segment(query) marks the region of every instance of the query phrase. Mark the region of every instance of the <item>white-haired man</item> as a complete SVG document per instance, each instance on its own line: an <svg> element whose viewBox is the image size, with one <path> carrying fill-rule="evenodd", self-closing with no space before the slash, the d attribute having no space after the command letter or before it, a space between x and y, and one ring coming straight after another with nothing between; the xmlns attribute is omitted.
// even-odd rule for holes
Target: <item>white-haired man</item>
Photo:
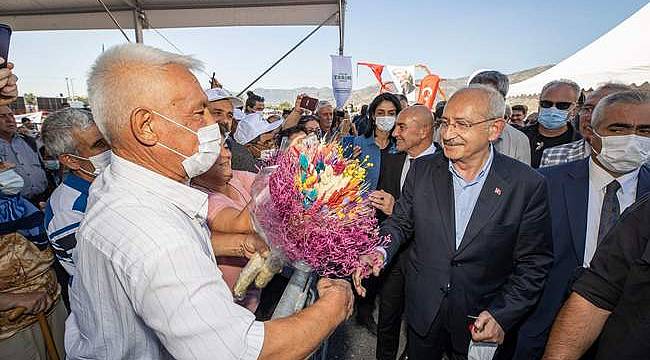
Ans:
<svg viewBox="0 0 650 360"><path fill-rule="evenodd" d="M503 129L504 99L495 89L482 85L472 85L458 91L449 99L441 119L441 138L444 152L437 152L430 158L417 160L411 165L399 199L390 217L382 224L380 233L392 237L389 246L361 259L378 275L381 266L394 260L401 244L411 243L404 265L409 359L440 359L445 353L449 359L466 359L483 351L494 353L494 345L485 349L483 342L499 343L494 359L509 359L514 348L518 325L532 309L541 293L547 273L552 261L550 222L546 197L546 185L542 177L528 166L494 150L492 143ZM360 284L360 271L354 275L355 285L362 295L365 291Z"/></svg>
<svg viewBox="0 0 650 360"><path fill-rule="evenodd" d="M263 323L255 321L254 315L236 304L216 265L205 220L207 215L207 194L187 186L190 179L206 172L217 160L221 146L219 127L208 110L208 101L197 80L190 71L199 65L192 58L173 54L142 45L129 44L111 48L102 54L93 65L88 81L89 97L97 126L111 145L113 153L110 166L95 179L90 191L86 217L78 232L75 256L77 271L71 293L72 314L68 322L66 338L68 356L73 359L88 358L112 359L121 358L162 359L292 359L305 358L351 311L352 295L348 284L340 280L321 280L318 285L321 297L315 304L293 317Z"/></svg>
<svg viewBox="0 0 650 360"><path fill-rule="evenodd" d="M319 120L320 130L321 137L328 140L332 139L334 132L333 125L334 107L329 101L325 100L320 100L315 111L316 114Z"/></svg>
<svg viewBox="0 0 650 360"><path fill-rule="evenodd" d="M45 210L45 225L49 240L60 263L70 276L75 276L75 267L72 257L72 252L77 243L75 235L84 216L86 210L89 187L94 179L110 162L110 148L94 123L92 115L89 111L67 108L49 115L42 127L42 138L47 153L58 160L69 172L59 186L55 189L47 203Z"/></svg>

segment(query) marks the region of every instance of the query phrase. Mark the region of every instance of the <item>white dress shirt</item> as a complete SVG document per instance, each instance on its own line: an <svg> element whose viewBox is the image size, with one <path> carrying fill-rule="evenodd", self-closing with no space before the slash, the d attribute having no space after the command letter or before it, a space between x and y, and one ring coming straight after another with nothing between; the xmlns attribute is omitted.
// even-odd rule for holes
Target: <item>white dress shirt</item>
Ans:
<svg viewBox="0 0 650 360"><path fill-rule="evenodd" d="M615 178L605 170L598 165L590 157L589 164L589 189L588 206L584 261L583 266L587 268L595 253L597 246L601 212L607 185L616 179L621 186L617 193L620 211L621 213L628 207L635 202L637 189L639 169L619 177Z"/></svg>
<svg viewBox="0 0 650 360"><path fill-rule="evenodd" d="M412 160L422 157L427 155L434 154L436 150L436 148L434 143L432 143L428 148L418 155L414 157L407 155L404 162L401 174L400 185L400 189L402 188L406 179Z"/></svg>
<svg viewBox="0 0 650 360"><path fill-rule="evenodd" d="M95 179L90 190L86 216L77 234L78 243L72 255L77 267L70 294L72 313L66 324L66 351L69 359L256 359L261 351L264 337L264 327L248 310L235 304L230 291L217 267L206 222L208 195L113 155L111 165Z"/></svg>

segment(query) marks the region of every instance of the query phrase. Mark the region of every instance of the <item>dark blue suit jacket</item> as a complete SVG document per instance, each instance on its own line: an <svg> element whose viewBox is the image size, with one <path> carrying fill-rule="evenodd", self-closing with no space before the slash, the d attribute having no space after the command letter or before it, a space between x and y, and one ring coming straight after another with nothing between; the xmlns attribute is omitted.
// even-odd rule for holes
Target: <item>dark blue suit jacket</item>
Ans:
<svg viewBox="0 0 650 360"><path fill-rule="evenodd" d="M402 244L412 241L412 245L402 260L406 275L405 288L407 321L416 332L423 335L428 332L440 308L442 302L447 296L449 307L445 315L449 320L452 341L456 348L468 347L470 336L467 326L471 321L466 315L476 315L487 309L509 334L532 309L540 296L548 270L552 262L552 244L544 178L525 164L495 152L493 162L472 214L463 239L457 250L455 245L454 194L451 174L444 153L440 150L430 158L416 160L410 170L392 216L382 224L381 233L392 237L392 242L387 250L388 262L393 258Z"/></svg>
<svg viewBox="0 0 650 360"><path fill-rule="evenodd" d="M587 224L589 179L589 158L555 166L543 168L539 170L547 179L549 195L548 195L552 224L554 263L549 275L545 289L538 305L521 329L517 352L521 359L529 359L534 347L543 349L551 326L570 290L570 284L576 273L582 266L584 261L585 241ZM650 191L650 165L646 164L640 169L637 190L637 200ZM537 337L537 341L530 340Z"/></svg>

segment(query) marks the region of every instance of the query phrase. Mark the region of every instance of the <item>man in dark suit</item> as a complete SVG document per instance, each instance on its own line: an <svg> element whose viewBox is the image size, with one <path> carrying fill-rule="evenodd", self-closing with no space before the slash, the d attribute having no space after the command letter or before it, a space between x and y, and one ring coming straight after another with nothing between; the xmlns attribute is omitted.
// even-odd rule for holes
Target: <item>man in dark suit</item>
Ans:
<svg viewBox="0 0 650 360"><path fill-rule="evenodd" d="M590 263L597 247L622 212L638 199L650 191L650 165L644 163L650 160L650 95L635 91L623 91L611 94L600 100L594 109L590 127L586 128L592 149L590 158L539 170L547 179L549 187L549 202L552 221L554 252L554 263L541 299L534 312L522 326L518 339L516 359L538 359L542 357L551 326L556 315L569 294L572 282Z"/></svg>
<svg viewBox="0 0 650 360"><path fill-rule="evenodd" d="M408 174L401 196L392 215L382 226L381 234L391 236L390 246L362 258L362 262L377 275L384 263L390 263L403 242L413 240L404 264L406 276L406 308L408 328L408 359L440 359L445 353L450 360L467 358L470 341L499 343L496 358L506 359L512 355L518 326L537 301L552 261L552 244L545 183L542 177L528 166L496 152L490 143L497 139L505 124L503 118L505 105L503 97L494 89L480 85L471 85L454 93L446 106L441 121L441 137L444 153L437 153L430 159L416 161ZM354 276L355 285L361 294L360 275L364 269L360 269Z"/></svg>

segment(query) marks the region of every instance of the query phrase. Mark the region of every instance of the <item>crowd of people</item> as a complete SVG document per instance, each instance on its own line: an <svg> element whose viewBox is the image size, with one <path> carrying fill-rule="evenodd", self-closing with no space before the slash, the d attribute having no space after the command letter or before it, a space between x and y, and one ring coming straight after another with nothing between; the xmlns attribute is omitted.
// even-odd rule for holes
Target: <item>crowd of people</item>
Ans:
<svg viewBox="0 0 650 360"><path fill-rule="evenodd" d="M88 76L89 110L68 108L49 114L39 129L26 118L19 128L9 105L17 98L18 86L12 63L0 70L0 358L5 359L291 359L306 359L343 322L356 312L356 321L376 337L376 359L646 359L650 350L648 323L650 316L650 169L650 93L612 82L587 91L571 80L559 79L540 88L538 112L531 114L525 105L507 105L509 78L496 70L476 73L466 86L432 108L409 102L403 94L381 93L355 115L321 99L313 111L301 107L305 94L297 96L293 109L265 118L265 98L249 91L245 101L218 87L203 90L192 72L201 66L195 59L135 43L110 48L97 58ZM351 279L318 279L318 300L290 317L270 318L287 281L286 271L275 276L266 289L250 289L242 300L231 293L248 258L269 252L269 246L256 231L251 215L256 173L268 157L312 137L341 144L347 156L373 164L367 168L365 195L376 212L380 235L390 237L390 244L360 257L360 267ZM404 353L398 351L404 321L407 341Z"/></svg>

